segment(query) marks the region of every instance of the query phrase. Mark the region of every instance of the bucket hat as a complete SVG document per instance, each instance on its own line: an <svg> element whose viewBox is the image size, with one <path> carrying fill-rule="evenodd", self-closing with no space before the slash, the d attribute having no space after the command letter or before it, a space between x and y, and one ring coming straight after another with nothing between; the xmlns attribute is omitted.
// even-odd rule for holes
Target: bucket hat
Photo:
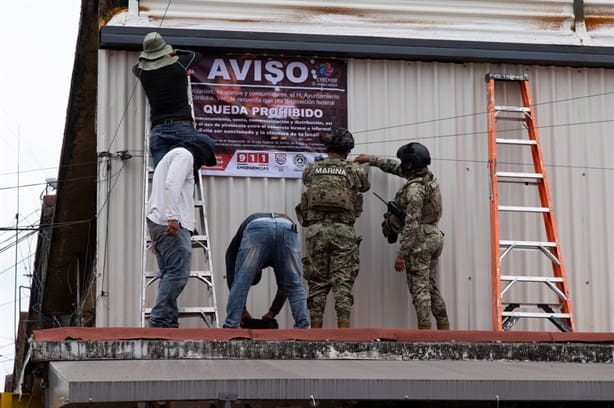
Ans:
<svg viewBox="0 0 614 408"><path fill-rule="evenodd" d="M169 55L173 52L172 46L166 43L162 35L157 32L150 32L144 37L143 44L143 50L139 56L139 67L144 70L154 70L172 64L178 60L178 57Z"/></svg>

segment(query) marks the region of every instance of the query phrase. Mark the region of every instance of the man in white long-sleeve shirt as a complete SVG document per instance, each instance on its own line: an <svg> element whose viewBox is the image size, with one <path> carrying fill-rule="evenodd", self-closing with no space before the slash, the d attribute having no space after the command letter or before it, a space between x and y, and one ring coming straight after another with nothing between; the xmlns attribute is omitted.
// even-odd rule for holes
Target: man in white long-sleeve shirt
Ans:
<svg viewBox="0 0 614 408"><path fill-rule="evenodd" d="M197 136L194 140L179 143L166 154L156 167L153 177L151 195L147 204L146 214L148 227L158 265L161 273L156 301L149 319L149 327L179 327L177 299L187 283L189 275L191 259L191 234L195 225L193 197L195 178L203 165L215 165L215 157L211 141Z"/></svg>

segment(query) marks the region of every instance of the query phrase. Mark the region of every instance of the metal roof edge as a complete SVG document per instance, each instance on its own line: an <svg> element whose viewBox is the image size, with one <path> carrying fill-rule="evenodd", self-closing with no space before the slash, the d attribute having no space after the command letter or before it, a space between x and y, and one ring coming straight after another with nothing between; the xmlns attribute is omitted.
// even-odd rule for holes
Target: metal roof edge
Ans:
<svg viewBox="0 0 614 408"><path fill-rule="evenodd" d="M219 360L215 361L122 361L54 362L50 364L48 385L49 406L56 407L83 403L88 404L116 402L161 401L190 401L195 406L196 401L223 400L226 407L234 400L301 400L312 402L315 407L318 401L333 400L369 400L402 401L416 400L461 401L531 401L610 401L614 398L614 380L611 376L611 366L598 364L543 364L531 362L447 361L321 361L272 360L258 361Z"/></svg>
<svg viewBox="0 0 614 408"><path fill-rule="evenodd" d="M230 31L112 26L103 26L100 31L100 49L140 50L143 38L146 33L154 30L159 31L173 47L222 48L229 51L280 52L305 53L351 58L404 59L449 62L478 62L591 67L614 67L614 47L585 46L579 45L514 43L413 39L379 37L303 34L242 31Z"/></svg>

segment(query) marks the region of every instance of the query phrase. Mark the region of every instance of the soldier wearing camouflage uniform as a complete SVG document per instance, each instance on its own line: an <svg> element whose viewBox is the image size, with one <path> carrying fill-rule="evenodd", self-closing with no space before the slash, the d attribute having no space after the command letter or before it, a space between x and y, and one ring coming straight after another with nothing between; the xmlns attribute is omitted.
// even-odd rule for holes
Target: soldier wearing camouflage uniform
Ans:
<svg viewBox="0 0 614 408"><path fill-rule="evenodd" d="M409 289L417 315L418 329L431 329L430 313L436 318L438 330L449 330L449 323L445 303L437 286L436 276L438 261L442 252L444 235L437 224L442 214L441 194L438 180L427 168L431 161L428 149L420 143L409 143L398 149L397 156L401 161L364 154L358 155L355 161L377 167L384 171L407 179L407 183L397 192L394 201L404 211L405 219L400 221L394 214L387 213L382 225L383 233L390 242L396 241L396 234L400 234L400 249L395 261L395 270L399 272L405 271Z"/></svg>
<svg viewBox="0 0 614 408"><path fill-rule="evenodd" d="M305 190L296 209L298 221L305 227L306 255L303 259L304 275L309 287L308 303L312 328L321 328L327 295L332 288L339 328L350 327L350 316L353 303L352 288L359 271L359 243L361 238L356 235L353 224L362 211L362 192L367 191L370 187L366 171L355 163L346 160L348 154L354 146L354 138L347 129L334 129L331 133L321 137L327 149L328 157L310 164L304 171L303 178Z"/></svg>

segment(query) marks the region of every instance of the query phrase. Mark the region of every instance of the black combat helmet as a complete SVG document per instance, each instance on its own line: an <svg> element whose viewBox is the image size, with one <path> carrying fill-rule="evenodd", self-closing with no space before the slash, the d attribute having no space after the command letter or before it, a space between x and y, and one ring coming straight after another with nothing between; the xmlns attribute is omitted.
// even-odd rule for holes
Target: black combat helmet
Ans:
<svg viewBox="0 0 614 408"><path fill-rule="evenodd" d="M430 154L428 150L425 146L421 144L416 142L411 143L407 144L400 147L397 152L397 157L402 161L402 166L408 169L421 169L431 164L431 159Z"/></svg>
<svg viewBox="0 0 614 408"><path fill-rule="evenodd" d="M354 140L353 136L350 131L344 128L335 128L329 133L321 136L321 140L328 150L347 152L351 151L354 147Z"/></svg>

